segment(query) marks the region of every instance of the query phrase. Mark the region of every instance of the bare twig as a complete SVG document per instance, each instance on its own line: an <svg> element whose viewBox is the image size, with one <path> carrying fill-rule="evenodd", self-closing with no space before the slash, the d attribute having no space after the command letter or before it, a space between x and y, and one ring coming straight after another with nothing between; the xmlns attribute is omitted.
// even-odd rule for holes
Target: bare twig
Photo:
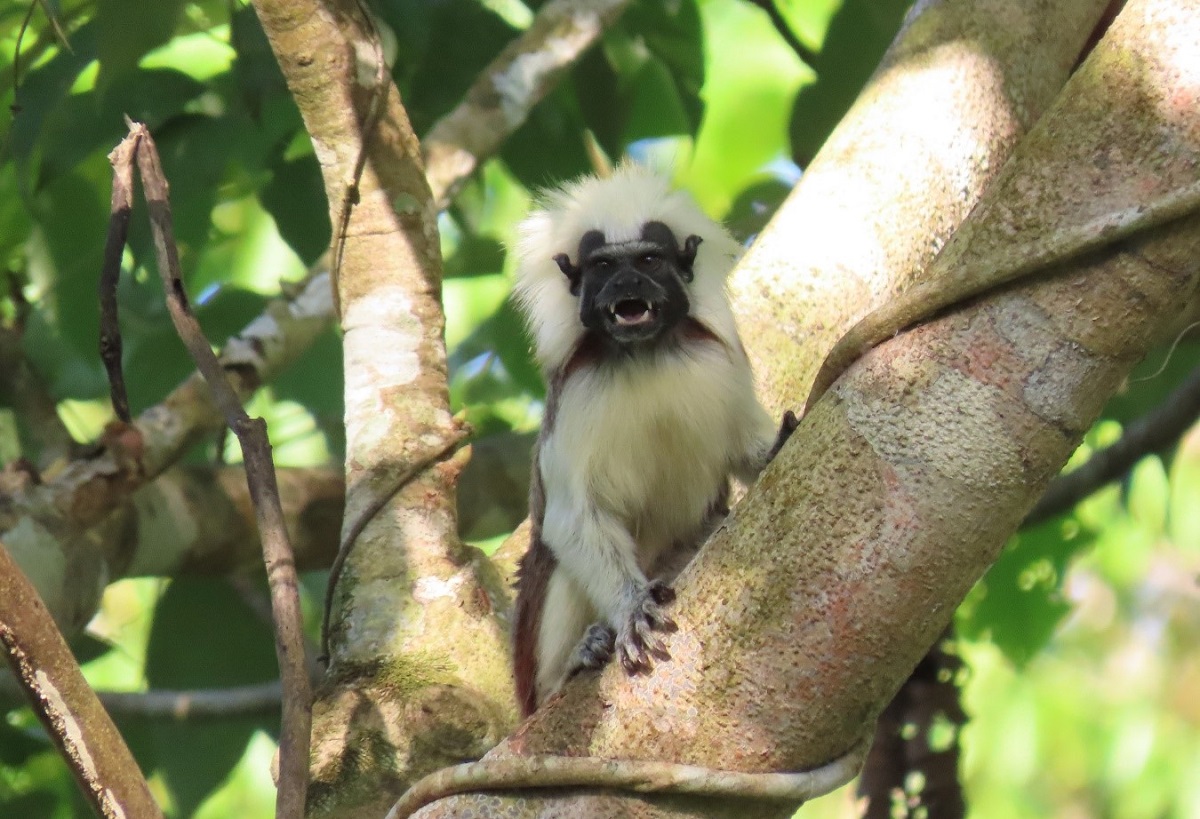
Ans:
<svg viewBox="0 0 1200 819"><path fill-rule="evenodd" d="M36 590L11 558L5 546L0 543L0 646L32 707L63 756L85 797L98 814L106 819L121 817L158 817L162 815L126 744L86 681L68 647Z"/></svg>
<svg viewBox="0 0 1200 819"><path fill-rule="evenodd" d="M133 186L133 170L132 155L137 142L124 140L109 154L109 161L113 168L113 182L111 208L102 269L99 283L100 321L99 353L108 375L112 405L119 420L127 424L132 422L122 367L122 339L120 334L117 292L123 253L126 243L132 208Z"/></svg>
<svg viewBox="0 0 1200 819"><path fill-rule="evenodd" d="M1056 479L1022 523L1024 527L1035 525L1064 512L1108 483L1120 477L1142 458L1149 454L1159 452L1173 445L1200 417L1200 366L1155 409L1128 425L1120 439L1110 446L1094 454L1080 467Z"/></svg>
<svg viewBox="0 0 1200 819"><path fill-rule="evenodd" d="M283 694L282 685L278 680L264 683L218 689L174 690L153 690L145 692L98 692L99 699L110 714L120 717L133 717L181 721L229 719L251 716L267 716L279 713Z"/></svg>
<svg viewBox="0 0 1200 819"><path fill-rule="evenodd" d="M308 781L308 756L311 728L311 687L305 667L298 583L293 554L286 530L264 420L247 416L221 365L191 311L181 277L169 203L167 184L151 134L142 124L132 123L126 140L133 143L149 212L158 268L163 281L168 309L179 335L209 385L215 400L241 443L248 482L257 515L275 617L276 650L284 690L281 733L277 817L302 817Z"/></svg>

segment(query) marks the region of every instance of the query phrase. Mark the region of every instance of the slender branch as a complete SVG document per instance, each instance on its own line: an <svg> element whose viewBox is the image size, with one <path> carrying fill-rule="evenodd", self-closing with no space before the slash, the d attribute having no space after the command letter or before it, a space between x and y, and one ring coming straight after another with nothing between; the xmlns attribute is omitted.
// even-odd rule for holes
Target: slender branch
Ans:
<svg viewBox="0 0 1200 819"><path fill-rule="evenodd" d="M111 207L99 286L100 322L99 353L108 375L112 405L119 420L127 424L132 421L122 367L122 338L120 333L117 295L123 252L126 244L133 203L133 165L131 157L137 142L124 140L108 156L113 169L113 179Z"/></svg>
<svg viewBox="0 0 1200 819"><path fill-rule="evenodd" d="M510 44L484 69L456 108L438 121L422 141L427 176L436 206L441 210L451 201L458 189L484 159L494 154L508 137L523 123L531 110L557 83L563 74L589 49L623 12L630 0L552 0L541 7L529 28Z"/></svg>
<svg viewBox="0 0 1200 819"><path fill-rule="evenodd" d="M133 717L182 721L228 719L252 716L266 716L279 714L284 689L278 680L265 683L219 689L169 690L153 690L145 692L97 692L100 700L111 715L121 717Z"/></svg>
<svg viewBox="0 0 1200 819"><path fill-rule="evenodd" d="M1035 525L1064 512L1108 483L1122 476L1146 455L1162 451L1174 444L1200 417L1200 367L1198 367L1156 408L1127 426L1121 438L1114 444L1094 454L1080 467L1056 479L1022 523L1023 527Z"/></svg>
<svg viewBox="0 0 1200 819"><path fill-rule="evenodd" d="M145 817L149 819L162 816L129 750L99 700L88 685L68 647L36 590L12 559L6 547L0 543L0 646L32 707L63 756L85 797L99 815L108 819L120 817Z"/></svg>
<svg viewBox="0 0 1200 819"><path fill-rule="evenodd" d="M264 420L248 416L190 308L182 280L172 223L167 184L153 139L143 124L130 123L130 133L125 139L133 144L149 211L158 269L164 285L168 309L179 335L208 384L229 425L237 435L243 451L244 463L260 530L275 619L276 651L283 683L283 716L281 728L278 794L276 816L302 818L307 791L309 747L311 730L311 687L306 670L298 581L293 554L286 529Z"/></svg>

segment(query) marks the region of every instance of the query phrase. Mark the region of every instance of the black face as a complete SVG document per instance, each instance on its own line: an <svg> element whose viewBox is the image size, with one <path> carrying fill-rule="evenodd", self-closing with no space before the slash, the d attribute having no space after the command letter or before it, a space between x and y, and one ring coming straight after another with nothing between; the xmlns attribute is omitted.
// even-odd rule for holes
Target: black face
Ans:
<svg viewBox="0 0 1200 819"><path fill-rule="evenodd" d="M640 238L622 243L608 243L602 231L592 230L583 235L578 250L578 265L572 265L567 254L558 254L555 260L569 280L571 293L579 297L581 322L588 328L619 344L638 344L657 340L687 317L690 305L684 284L693 280L693 263L701 238L694 235L687 237L681 249L672 231L662 222L649 222L643 225Z"/></svg>

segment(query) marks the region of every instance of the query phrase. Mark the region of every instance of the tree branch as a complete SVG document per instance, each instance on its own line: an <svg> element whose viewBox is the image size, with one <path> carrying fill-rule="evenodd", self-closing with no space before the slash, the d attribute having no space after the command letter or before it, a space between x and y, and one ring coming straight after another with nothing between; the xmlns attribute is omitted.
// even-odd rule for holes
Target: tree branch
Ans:
<svg viewBox="0 0 1200 819"><path fill-rule="evenodd" d="M126 245L133 204L133 164L127 154L133 150L133 143L122 142L107 157L113 168L113 178L110 214L99 284L100 326L99 353L108 377L112 406L118 420L128 425L132 420L122 366L122 339L120 331L117 293L124 250Z"/></svg>
<svg viewBox="0 0 1200 819"><path fill-rule="evenodd" d="M143 124L130 123L130 133L121 146L128 146L127 158L118 147L113 165L136 158L150 218L158 269L163 283L169 313L179 335L205 379L230 428L236 433L242 449L247 480L255 507L272 602L276 650L284 692L279 748L279 771L276 816L282 819L300 819L304 813L311 727L311 689L306 668L297 574L279 497L265 421L249 417L190 308L182 280L172 223L167 184L152 136Z"/></svg>
<svg viewBox="0 0 1200 819"><path fill-rule="evenodd" d="M679 579L674 614L680 630L666 638L672 659L645 677L626 678L618 668L576 677L487 759L499 775L518 757L557 756L679 760L708 767L749 771L793 770L832 756L873 720L946 625L960 599L989 566L1038 493L1061 467L1110 394L1197 285L1200 218L1187 218L1106 248L1040 279L997 292L876 348L851 368L805 421L756 485ZM1000 238L1054 224L1061 214L1083 220L1123 209L1136 194L1151 199L1192 184L1200 161L1200 107L1189 53L1200 21L1167 2L1135 1L1026 140L1015 158L937 260L925 274L933 280L973 254L999 253ZM628 811L630 803L611 794L584 793L537 801L488 794L489 812ZM799 224L776 222L776 250L760 240L759 251L791 255L772 272L808 284L808 257L791 242ZM455 796L424 809L426 818L461 815L482 805L482 796ZM644 816L676 815L688 806L678 801L637 800ZM930 22L917 23L919 66L931 65ZM896 245L928 241L924 231L895 237ZM1026 52L1001 56L1009 64L1031 62ZM705 810L734 812L739 805L706 803ZM789 806L762 810L762 816L787 815ZM1107 196L1080 195L1089 186Z"/></svg>
<svg viewBox="0 0 1200 819"><path fill-rule="evenodd" d="M110 819L121 817L162 817L137 764L113 723L83 677L69 649L37 593L10 556L4 544L0 542L0 646L28 700L69 767L87 801L100 816Z"/></svg>
<svg viewBox="0 0 1200 819"><path fill-rule="evenodd" d="M1034 508L1026 517L1022 526L1032 526L1063 513L1108 483L1122 476L1146 455L1162 451L1174 444L1196 421L1200 413L1200 368L1196 368L1156 409L1128 425L1118 442L1095 453L1083 464L1073 471L1056 478Z"/></svg>
<svg viewBox="0 0 1200 819"><path fill-rule="evenodd" d="M448 749L441 739L452 725L471 755L481 752L511 720L513 707L506 640L492 613L507 594L484 559L458 542L454 523L454 488L464 457L450 453L462 430L449 413L440 293L441 269L436 214L421 163L420 151L395 87L388 81L378 127L365 131L379 88L378 50L354 0L332 2L260 0L254 4L316 149L335 226L348 180L356 180L358 197L346 224L339 284L346 368L347 493L343 543L349 551L335 592L330 643L332 682L323 689L314 730L314 799L333 812L339 799L355 798L357 810L387 809L389 790L414 776L410 766L432 763L399 750L399 746L428 748L433 755L462 758L463 748ZM394 727L387 744L395 748L362 765L342 762L379 747L379 719ZM420 702L430 703L416 720L405 710ZM406 680L402 687L390 681L398 673ZM360 180L356 170L365 154Z"/></svg>
<svg viewBox="0 0 1200 819"><path fill-rule="evenodd" d="M283 691L281 682L272 682L221 689L203 689L172 691L166 690L154 690L143 692L97 692L99 698L109 713L117 717L190 721L230 719L254 716L272 716L280 713Z"/></svg>
<svg viewBox="0 0 1200 819"><path fill-rule="evenodd" d="M756 320L743 323L744 337L765 402L775 412L796 407L808 392L823 357L854 323L927 275L926 269L1002 167L1019 139L1056 97L1108 0L1092 0L1066 5L1027 0L999 5L970 1L927 3L908 21L862 93L732 276L731 289L736 314Z"/></svg>
<svg viewBox="0 0 1200 819"><path fill-rule="evenodd" d="M109 577L121 577L133 558L122 547L130 544L121 523L131 515L130 496L158 476L205 436L222 428L225 424L201 375L195 372L159 404L142 412L133 425L105 438L104 446L70 462L46 483L33 485L11 496L11 504L0 508L0 538L6 541L39 590L58 623L67 630L83 626L94 611L100 572ZM219 358L241 400L287 367L328 327L333 312L328 273L319 273L291 288L226 344ZM56 554L55 562L64 570L52 572L34 568L27 560L42 560ZM153 565L156 559L143 551L136 558L141 566ZM167 565L174 555L166 551L160 558Z"/></svg>
<svg viewBox="0 0 1200 819"><path fill-rule="evenodd" d="M454 197L458 188L474 171L482 161L496 152L503 143L525 120L532 109L557 83L565 72L589 49L623 12L630 0L551 0L540 8L529 28L500 53L483 71L456 108L437 122L421 143L435 207L442 210Z"/></svg>

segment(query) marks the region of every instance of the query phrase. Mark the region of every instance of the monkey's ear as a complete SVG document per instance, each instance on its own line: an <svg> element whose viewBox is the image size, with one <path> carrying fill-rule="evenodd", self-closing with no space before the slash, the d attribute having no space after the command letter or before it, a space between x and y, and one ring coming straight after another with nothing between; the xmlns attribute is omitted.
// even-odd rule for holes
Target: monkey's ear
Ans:
<svg viewBox="0 0 1200 819"><path fill-rule="evenodd" d="M683 249L679 252L679 265L684 281L691 282L694 277L693 266L697 252L698 247L702 241L702 237L693 234L686 238Z"/></svg>
<svg viewBox="0 0 1200 819"><path fill-rule="evenodd" d="M570 292L574 295L578 295L580 285L581 281L582 269L573 265L570 261L569 256L565 253L561 253L554 256L553 259L567 278L569 282Z"/></svg>

